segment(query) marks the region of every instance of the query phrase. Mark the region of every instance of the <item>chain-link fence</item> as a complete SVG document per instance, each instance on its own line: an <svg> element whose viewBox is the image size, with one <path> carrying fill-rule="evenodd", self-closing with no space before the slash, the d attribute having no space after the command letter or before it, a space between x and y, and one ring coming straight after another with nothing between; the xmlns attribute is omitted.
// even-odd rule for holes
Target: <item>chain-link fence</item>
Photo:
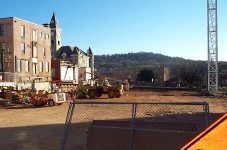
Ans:
<svg viewBox="0 0 227 150"><path fill-rule="evenodd" d="M193 132L199 132L208 126L209 122L208 118L209 112L209 106L207 102L197 103L125 103L103 102L78 102L70 103L64 129L64 131L60 147L60 149L76 149L80 150L93 149L99 149L98 144L107 144L105 140L108 138L116 141L120 138L120 142L116 145L118 145L118 149L123 149L120 143L126 144L128 149L132 150L135 145L135 133L147 131L151 129L156 131L173 130L177 131L181 130ZM111 149L111 143L109 143L109 149Z"/></svg>

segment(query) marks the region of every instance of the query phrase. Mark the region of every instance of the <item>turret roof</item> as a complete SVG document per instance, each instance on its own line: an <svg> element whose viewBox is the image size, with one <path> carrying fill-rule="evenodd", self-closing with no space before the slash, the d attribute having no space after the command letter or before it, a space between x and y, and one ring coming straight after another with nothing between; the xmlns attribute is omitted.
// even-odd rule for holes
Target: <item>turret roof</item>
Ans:
<svg viewBox="0 0 227 150"><path fill-rule="evenodd" d="M52 18L50 22L50 28L59 28L59 24L56 18L55 13L53 13Z"/></svg>

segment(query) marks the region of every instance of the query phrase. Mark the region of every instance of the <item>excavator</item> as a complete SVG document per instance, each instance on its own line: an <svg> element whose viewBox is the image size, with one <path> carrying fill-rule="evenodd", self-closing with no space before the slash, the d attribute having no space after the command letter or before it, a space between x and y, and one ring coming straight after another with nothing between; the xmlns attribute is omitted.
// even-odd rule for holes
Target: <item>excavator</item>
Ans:
<svg viewBox="0 0 227 150"><path fill-rule="evenodd" d="M88 95L91 98L100 97L104 94L108 94L108 97L111 98L120 98L123 93L124 93L123 86L119 81L118 84L114 85L111 85L108 80L109 79L114 80L116 79L106 77L102 75L92 73L88 72L84 72L84 73L80 75L80 78L83 78L86 74L90 74L99 77L98 79L91 79L89 83L88 81L88 84L83 84L82 80L79 81L78 90L77 88L78 93L77 97L80 98L84 98Z"/></svg>

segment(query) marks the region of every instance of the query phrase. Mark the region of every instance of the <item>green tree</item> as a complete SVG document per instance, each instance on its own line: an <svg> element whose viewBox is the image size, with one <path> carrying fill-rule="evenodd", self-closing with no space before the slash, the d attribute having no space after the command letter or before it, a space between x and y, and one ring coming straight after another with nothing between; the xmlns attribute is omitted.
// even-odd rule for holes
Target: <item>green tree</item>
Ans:
<svg viewBox="0 0 227 150"><path fill-rule="evenodd" d="M146 81L147 82L152 81L153 77L153 71L152 70L144 69L142 70L141 70L137 76L137 79L135 80L140 81Z"/></svg>

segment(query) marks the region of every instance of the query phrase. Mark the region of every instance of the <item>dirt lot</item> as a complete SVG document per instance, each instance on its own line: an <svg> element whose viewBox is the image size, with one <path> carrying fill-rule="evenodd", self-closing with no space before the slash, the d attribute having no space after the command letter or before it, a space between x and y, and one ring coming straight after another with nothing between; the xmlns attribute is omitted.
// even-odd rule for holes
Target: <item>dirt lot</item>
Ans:
<svg viewBox="0 0 227 150"><path fill-rule="evenodd" d="M0 106L0 149L7 150L11 150L15 149L20 150L30 149L37 150L44 150L42 149L54 150L59 149L60 144L63 132L66 115L68 110L69 102L68 102L60 106L48 107L49 106L41 107L35 107L28 105ZM144 90L131 90L126 92L121 98L117 99L108 99L106 95L98 99L94 99L91 101L110 101L119 102L117 101L126 102L203 102L205 101L209 103L210 110L211 116L210 120L213 122L214 121L223 114L227 112L227 98L223 97L214 97L198 96L196 92L190 91L164 90L155 90L148 89ZM90 101L88 99L80 101Z"/></svg>

